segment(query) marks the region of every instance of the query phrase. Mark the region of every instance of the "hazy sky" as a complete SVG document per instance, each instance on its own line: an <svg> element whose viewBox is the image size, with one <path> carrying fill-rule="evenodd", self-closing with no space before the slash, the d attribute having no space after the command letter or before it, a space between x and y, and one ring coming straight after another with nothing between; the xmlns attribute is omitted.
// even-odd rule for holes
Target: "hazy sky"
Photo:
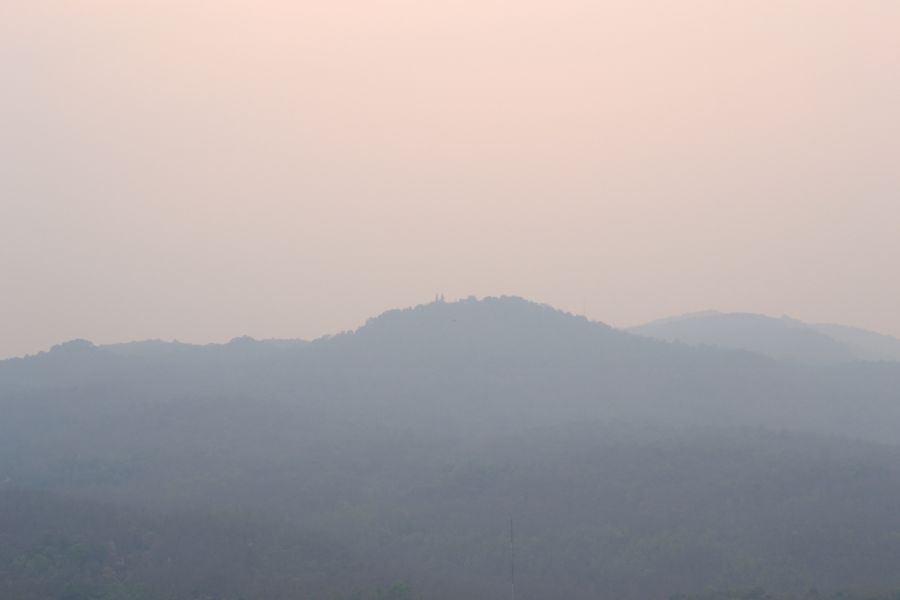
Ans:
<svg viewBox="0 0 900 600"><path fill-rule="evenodd" d="M3 0L0 12L0 357L34 352L75 336L106 342L143 338L220 341L245 333L257 337L309 337L351 328L382 310L446 296L517 294L619 326L710 307L860 325L900 336L900 1L761 1L417 0Z"/></svg>

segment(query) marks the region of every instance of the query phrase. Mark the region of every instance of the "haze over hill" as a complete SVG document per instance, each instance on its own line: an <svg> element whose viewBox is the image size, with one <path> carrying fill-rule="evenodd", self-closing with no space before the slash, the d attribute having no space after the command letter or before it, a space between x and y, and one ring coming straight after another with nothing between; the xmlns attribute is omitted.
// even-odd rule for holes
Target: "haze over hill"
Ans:
<svg viewBox="0 0 900 600"><path fill-rule="evenodd" d="M895 262L900 253L900 1L786 0L759 2L624 0L387 0L0 0L0 600L900 600L900 283ZM706 306L723 312L683 314Z"/></svg>
<svg viewBox="0 0 900 600"><path fill-rule="evenodd" d="M794 314L812 322L851 323L900 337L900 283L890 258L900 255L900 169L900 82L899 3L894 1L788 0L778 2L527 0L458 0L451 2L335 0L214 2L210 0L5 0L0 3L0 68L5 80L0 113L0 358L34 353L63 339L86 338L103 343L158 337L203 343L239 336L311 338L354 326L372 314L441 292L452 296L517 294L623 326L708 305L734 311Z"/></svg>
<svg viewBox="0 0 900 600"><path fill-rule="evenodd" d="M520 598L636 599L721 588L762 586L790 593L808 589L883 591L899 588L900 527L892 500L900 491L900 364L851 361L826 368L744 351L655 341L517 298L471 299L386 312L357 330L308 342L237 339L225 345L195 346L160 341L102 347L78 340L38 355L0 363L0 503L30 523L55 523L19 530L5 547L4 590L24 599L51 597L74 585L88 598L246 598L347 597L407 598L407 584L429 599L492 598L506 589L508 518L517 521ZM171 556L181 556L185 567L165 567Z"/></svg>

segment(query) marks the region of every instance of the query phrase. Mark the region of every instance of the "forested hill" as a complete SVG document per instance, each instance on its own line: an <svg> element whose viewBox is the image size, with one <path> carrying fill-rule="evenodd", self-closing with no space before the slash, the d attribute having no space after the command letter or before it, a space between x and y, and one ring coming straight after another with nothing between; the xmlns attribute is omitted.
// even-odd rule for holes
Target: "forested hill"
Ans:
<svg viewBox="0 0 900 600"><path fill-rule="evenodd" d="M520 599L553 598L639 600L723 589L766 588L777 594L845 591L879 594L900 588L900 522L894 505L900 489L900 367L890 363L853 362L827 367L782 362L747 351L699 348L647 339L513 297L436 303L385 313L354 331L309 342L238 340L208 347L154 342L105 347L78 340L37 356L0 362L0 597L31 599L287 600L304 598L379 600L493 598L508 591L508 523L516 521Z"/></svg>
<svg viewBox="0 0 900 600"><path fill-rule="evenodd" d="M193 346L164 343L102 347L83 341L69 342L37 356L0 362L0 389L9 403L37 398L43 403L65 398L62 409L76 411L91 404L108 411L120 410L130 402L251 397L260 400L279 400L314 413L326 421L348 417L446 432L490 432L587 419L651 422L679 425L766 425L849 435L879 441L900 441L900 364L853 362L825 368L778 361L750 352L707 347L697 348L647 339L513 297L431 304L385 313L355 331L309 342L259 341L241 337L225 345Z"/></svg>

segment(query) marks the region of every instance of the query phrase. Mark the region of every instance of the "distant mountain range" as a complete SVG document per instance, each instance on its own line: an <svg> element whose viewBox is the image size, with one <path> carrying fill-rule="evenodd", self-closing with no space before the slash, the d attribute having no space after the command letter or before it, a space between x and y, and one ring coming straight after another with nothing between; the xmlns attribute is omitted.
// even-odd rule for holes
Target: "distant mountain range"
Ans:
<svg viewBox="0 0 900 600"><path fill-rule="evenodd" d="M226 344L200 346L156 341L100 346L78 339L31 357L0 361L0 596L21 599L166 600L291 600L297 597L376 600L487 600L507 594L509 517L516 519L519 597L634 600L723 588L765 587L787 592L900 589L900 523L895 500L900 492L900 362L859 360L890 340L751 315L694 315L627 332L516 297L433 303L381 314L357 330L310 341L236 339Z"/></svg>
<svg viewBox="0 0 900 600"><path fill-rule="evenodd" d="M632 333L656 339L693 345L747 350L782 360L788 360L811 364L829 364L851 361L900 361L900 339L866 330L842 325L824 324L809 324L789 317L775 318L751 313L721 313L714 310L663 319L629 329Z"/></svg>
<svg viewBox="0 0 900 600"><path fill-rule="evenodd" d="M732 313L710 310L664 318L622 330L639 336L688 345L748 351L776 359L816 365L858 361L881 361L900 362L900 339L865 329L835 324L811 324L786 316L778 318L752 313ZM140 358L170 358L185 361L215 361L271 355L327 340L335 336L327 336L314 342L298 339L276 339L258 340L247 336L236 338L225 344L189 344L176 341L148 340L96 346L100 350L118 356ZM94 344L85 340L74 340L54 347L51 352L58 355L78 349L94 348ZM410 313L408 309L404 311L390 311L376 319L371 319L362 332L385 321L398 322L394 315ZM514 303L532 304L517 298L508 297L500 299L485 298L484 303L504 302L507 309ZM476 300L470 299L452 303L434 303L443 306L446 311L459 311L454 306L470 303ZM585 318L566 315L587 324ZM593 326L610 327L593 321ZM421 305L417 310L421 312L429 305Z"/></svg>
<svg viewBox="0 0 900 600"><path fill-rule="evenodd" d="M118 391L130 398L151 399L265 394L303 399L308 408L333 397L328 408L423 429L474 431L508 430L587 419L643 421L688 425L768 425L858 436L881 441L900 441L900 363L862 361L849 344L796 321L759 316L710 313L666 320L627 332L515 297L433 303L384 313L355 331L310 341L236 339L226 344L194 345L153 341L101 347L80 339L31 357L0 361L0 392L78 394L100 387L104 393L90 397L92 402ZM859 340L870 338L853 329Z"/></svg>

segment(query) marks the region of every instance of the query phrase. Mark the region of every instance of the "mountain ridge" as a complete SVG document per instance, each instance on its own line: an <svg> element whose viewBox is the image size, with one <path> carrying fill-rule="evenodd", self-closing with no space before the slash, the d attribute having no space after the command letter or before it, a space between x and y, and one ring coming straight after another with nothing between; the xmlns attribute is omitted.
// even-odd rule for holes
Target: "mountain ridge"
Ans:
<svg viewBox="0 0 900 600"><path fill-rule="evenodd" d="M417 325L429 325L429 316L448 320L445 325L474 316L481 325L490 323L489 315L500 320L521 319L519 325L528 327L545 326L550 322L565 326L587 325L613 331L619 331L669 342L676 341L696 346L702 345L735 350L746 350L781 360L795 360L812 364L830 364L855 360L874 361L900 361L900 339L873 331L840 324L808 323L788 316L776 317L747 312L726 312L710 309L666 317L633 327L615 328L605 323L516 296L503 296L478 298L472 296L453 301L438 300L404 308L390 309L368 319L355 329L328 334L310 340L291 338L274 338L258 339L245 335L235 337L224 343L190 343L153 339L105 344L97 344L80 338L58 344L48 350L29 355L0 360L0 364L64 352L99 350L123 356L142 357L195 353L218 353L224 356L239 348L252 355L251 349L264 350L295 349L353 335L371 336L378 332L385 335L393 327L409 332ZM810 356L801 352L777 352L742 339L731 330L712 334L695 329L717 321L723 323L743 321L743 328L759 329L764 336L778 329L806 337L808 343L821 345L818 356ZM478 306L478 311L465 310Z"/></svg>
<svg viewBox="0 0 900 600"><path fill-rule="evenodd" d="M788 316L778 318L760 314L737 312L702 311L657 320L626 329L630 332L651 338L697 346L703 345L716 347L748 350L781 360L790 360L803 363L824 365L856 361L900 361L900 340L868 330L842 325L810 324Z"/></svg>

